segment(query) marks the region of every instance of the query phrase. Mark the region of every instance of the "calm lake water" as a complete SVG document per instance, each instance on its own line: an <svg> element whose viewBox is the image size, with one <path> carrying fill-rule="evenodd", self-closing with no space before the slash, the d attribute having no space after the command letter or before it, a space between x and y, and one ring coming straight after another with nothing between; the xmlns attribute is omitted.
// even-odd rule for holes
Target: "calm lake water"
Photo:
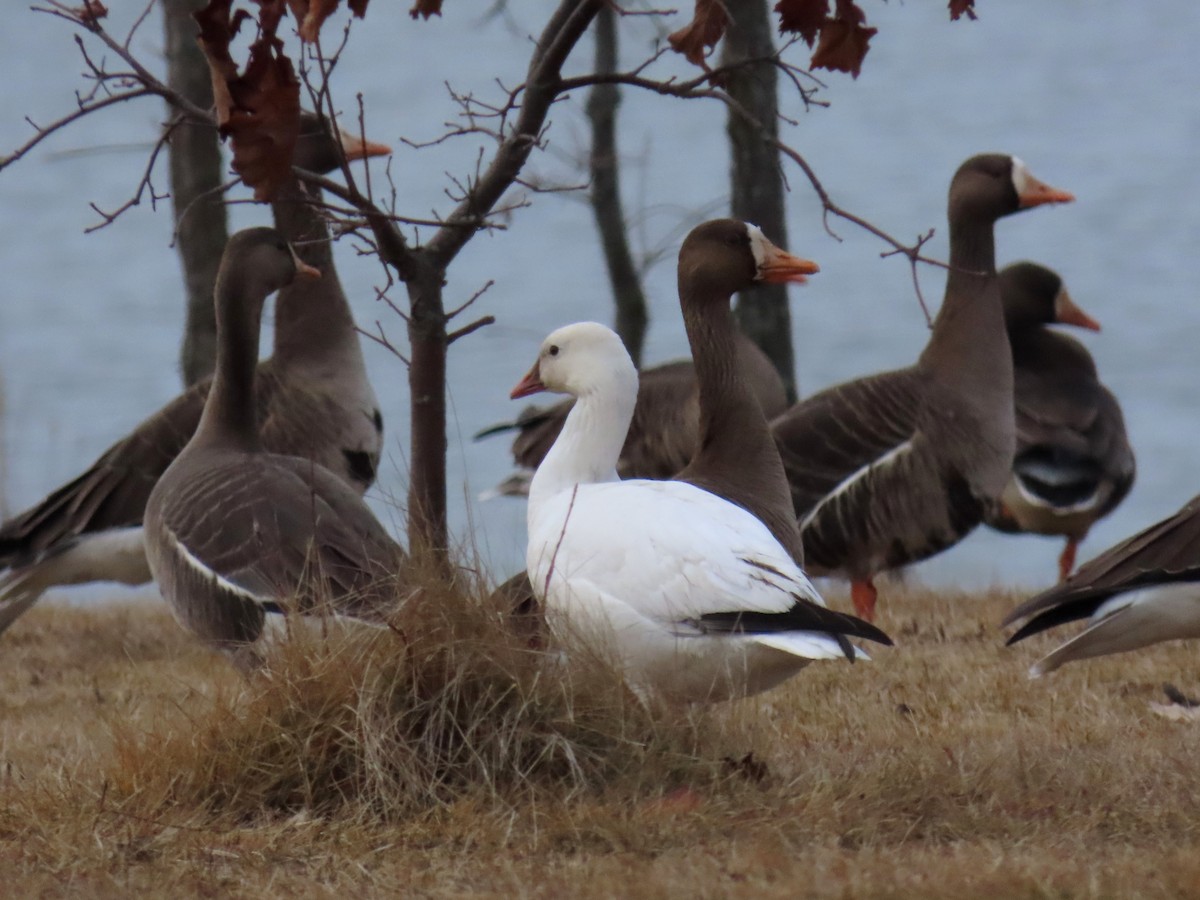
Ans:
<svg viewBox="0 0 1200 900"><path fill-rule="evenodd" d="M1030 258L1061 271L1075 299L1106 326L1102 334L1084 336L1105 380L1122 401L1139 462L1138 483L1122 507L1092 532L1083 559L1177 507L1200 488L1196 461L1200 259L1200 109L1194 47L1200 36L1200 5L1185 0L1157 3L1151 15L1141 4L979 2L980 21L949 23L943 3L866 3L862 5L878 30L860 78L821 72L829 108L804 112L790 95L786 112L800 122L783 137L806 156L838 202L905 240L936 226L929 253L945 259L944 205L948 180L961 160L978 151L997 150L1019 154L1039 177L1077 194L1078 203L1006 219L996 230L1000 263ZM183 308L168 205L144 203L109 228L85 236L98 217L87 206L118 207L136 184L163 111L153 100L91 116L0 174L0 272L0 374L3 380L3 495L7 512L18 511L84 468L113 441L178 391L177 352ZM475 544L500 576L523 565L524 503L505 499L479 504L473 498L510 471L505 440L472 443L475 430L519 411L506 397L549 329L581 319L611 320L610 299L589 209L579 194L541 194L510 217L508 230L475 238L450 271L448 306L495 280L476 308L499 321L453 348L450 379L450 489L456 535ZM356 91L365 97L369 134L398 148L391 167L403 212L418 216L448 210L446 173L469 174L480 143L469 138L420 151L400 143L436 138L457 113L444 85L493 101L522 78L529 42L549 4L510 1L508 18L480 19L479 4L448 0L444 19L411 22L406 3L375 4L353 34L334 86L339 104L353 115ZM910 363L928 336L905 261L880 258L881 242L849 225L834 223L842 242L825 233L814 194L790 164L789 248L822 264L821 274L791 295L799 381L805 394L847 378ZM673 254L689 224L727 209L727 160L723 107L625 92L621 113L625 200L640 251L666 255L646 273L655 316L645 356L650 363L687 353L674 287ZM0 153L7 153L30 134L24 116L47 123L71 108L83 66L64 22L15 8L0 33L0 60L10 89L0 93ZM943 585L1044 584L1053 578L1059 541L979 532L958 547L915 569L916 578ZM408 410L406 370L388 351L368 345L368 363L387 423L387 458L370 502L399 531L396 500L405 494ZM581 94L560 104L533 173L548 184L579 184L587 139ZM403 341L403 324L374 296L381 270L342 241L337 262L359 322ZM661 36L647 18L622 21L623 53L629 63L641 58ZM141 57L161 68L161 25L155 15L132 41ZM268 210L248 204L231 209L234 227L269 222ZM945 282L940 269L924 268L920 279L926 296L936 304ZM655 72L691 75L685 63L670 57ZM587 68L592 50L585 41L573 68ZM797 46L790 61L806 65L808 52Z"/></svg>

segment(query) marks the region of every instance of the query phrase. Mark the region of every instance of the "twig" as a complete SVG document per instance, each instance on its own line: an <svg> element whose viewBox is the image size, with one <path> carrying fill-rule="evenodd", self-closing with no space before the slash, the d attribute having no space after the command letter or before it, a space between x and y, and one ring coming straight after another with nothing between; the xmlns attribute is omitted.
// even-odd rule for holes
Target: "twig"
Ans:
<svg viewBox="0 0 1200 900"><path fill-rule="evenodd" d="M388 339L384 333L380 322L376 320L375 324L378 331L378 335L357 326L355 329L357 333L388 350L398 358L407 366L411 365L410 360Z"/></svg>
<svg viewBox="0 0 1200 900"><path fill-rule="evenodd" d="M178 239L182 224L190 212L202 202L215 195L223 195L242 182L240 178L236 178L201 193L194 197L177 216L170 244L173 247Z"/></svg>
<svg viewBox="0 0 1200 900"><path fill-rule="evenodd" d="M131 208L139 205L143 195L148 188L152 208L156 208L158 201L167 199L169 194L158 195L155 191L151 180L154 167L161 151L166 145L171 134L180 122L177 118L168 126L155 144L134 195L111 213L105 212L93 202L89 203L90 208L102 217L103 221L84 229L84 233L92 233L109 225Z"/></svg>
<svg viewBox="0 0 1200 900"><path fill-rule="evenodd" d="M500 223L482 219L474 221L452 222L442 219L413 217L384 212L355 190L314 172L295 167L293 170L300 179L344 200L350 206L341 207L325 202L315 203L314 205L340 215L355 212L377 214L381 219L395 223L416 226L466 228L477 230L506 230L507 226ZM504 211L518 206L503 207L496 211Z"/></svg>
<svg viewBox="0 0 1200 900"><path fill-rule="evenodd" d="M559 550L565 537L566 530L569 523L579 488L577 483L573 488L567 511L563 521L563 525L557 540L546 575L543 586L543 597L547 595L550 581L555 568Z"/></svg>
<svg viewBox="0 0 1200 900"><path fill-rule="evenodd" d="M451 320L461 313L473 304L488 290L494 285L494 280L490 279L460 306L450 311L446 315L446 319Z"/></svg>
<svg viewBox="0 0 1200 900"><path fill-rule="evenodd" d="M520 178L515 178L514 183L522 186L536 193L543 193L547 194L558 193L576 193L587 190L589 186L588 183L569 185L557 185L545 186Z"/></svg>
<svg viewBox="0 0 1200 900"><path fill-rule="evenodd" d="M459 329L448 333L446 339L447 345L452 344L458 340L484 327L495 323L495 317L491 315L486 315Z"/></svg>
<svg viewBox="0 0 1200 900"><path fill-rule="evenodd" d="M9 155L0 159L0 171L24 156L46 138L77 120L91 113L112 105L140 97L153 95L153 91L141 88L120 94L111 95L103 99L86 103L73 112L46 126L40 126L27 117L25 121L38 131L35 136Z"/></svg>

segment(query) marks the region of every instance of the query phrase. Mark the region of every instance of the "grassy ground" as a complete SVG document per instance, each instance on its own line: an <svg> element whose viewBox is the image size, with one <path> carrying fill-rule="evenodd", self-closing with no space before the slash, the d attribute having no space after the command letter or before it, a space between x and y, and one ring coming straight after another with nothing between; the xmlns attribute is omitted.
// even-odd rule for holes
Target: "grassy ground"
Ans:
<svg viewBox="0 0 1200 900"><path fill-rule="evenodd" d="M1023 675L1048 640L1004 650L994 625L1018 598L999 593L980 596L910 590L883 594L881 622L899 646L876 651L873 664L818 664L768 695L693 715L649 714L608 684L568 686L509 646L483 651L478 630L451 635L456 651L386 633L333 640L331 650L292 645L273 676L244 684L221 659L200 648L158 608L36 609L0 640L0 892L6 896L499 896L744 897L1195 896L1200 888L1200 794L1194 773L1200 725L1158 717L1149 708L1165 681L1195 689L1195 647L1183 645L1076 665L1036 683Z"/></svg>

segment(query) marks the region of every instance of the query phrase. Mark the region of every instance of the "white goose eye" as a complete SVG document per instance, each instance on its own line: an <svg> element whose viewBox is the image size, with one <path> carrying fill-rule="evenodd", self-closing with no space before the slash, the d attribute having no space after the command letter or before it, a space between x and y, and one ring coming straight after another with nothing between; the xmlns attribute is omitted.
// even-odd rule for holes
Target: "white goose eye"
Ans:
<svg viewBox="0 0 1200 900"><path fill-rule="evenodd" d="M1021 197L1028 186L1030 175L1028 168L1020 158L1014 156L1012 159L1012 172L1011 176L1013 185L1019 198Z"/></svg>
<svg viewBox="0 0 1200 900"><path fill-rule="evenodd" d="M547 350L548 355L553 356L558 356L560 348L556 345L550 345Z"/></svg>

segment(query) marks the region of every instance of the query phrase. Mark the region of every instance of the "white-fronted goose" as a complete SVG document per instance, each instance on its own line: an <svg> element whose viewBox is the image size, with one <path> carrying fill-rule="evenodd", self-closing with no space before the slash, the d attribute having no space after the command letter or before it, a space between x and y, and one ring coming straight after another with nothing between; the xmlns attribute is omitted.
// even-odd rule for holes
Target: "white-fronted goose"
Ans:
<svg viewBox="0 0 1200 900"><path fill-rule="evenodd" d="M677 278L681 309L697 373L700 416L700 439L697 453L675 479L702 488L749 511L764 524L798 566L804 563L801 540L791 506L786 475L761 407L756 400L737 350L737 330L730 304L734 294L761 281L769 283L802 283L819 269L816 264L787 253L769 241L758 227L733 219L717 219L698 225L685 239L679 252Z"/></svg>
<svg viewBox="0 0 1200 900"><path fill-rule="evenodd" d="M986 508L997 500L1010 474L1015 446L1012 362L995 271L993 226L997 219L1029 207L1074 199L1034 178L1023 163L1008 155L990 154L968 158L955 174L949 190L950 264L944 300L927 346L914 366L834 386L802 401L771 424L789 479L809 572L850 578L855 608L863 618L873 619L876 595L873 576L934 555L958 541L981 522Z"/></svg>
<svg viewBox="0 0 1200 900"><path fill-rule="evenodd" d="M527 572L554 634L580 638L611 657L637 692L685 702L713 701L768 690L815 659L859 656L846 635L887 642L886 636L868 623L825 609L815 589L764 524L744 509L692 485L676 481L618 480L616 466L636 401L638 374L615 332L595 323L580 323L554 331L543 344L533 368L511 393L514 398L545 390L569 393L578 398L559 436L535 474L529 491Z"/></svg>
<svg viewBox="0 0 1200 900"><path fill-rule="evenodd" d="M311 204L313 198L295 178L283 186L271 206L279 231L296 245L300 257L326 274L319 282L291 284L277 298L273 356L260 365L256 382L257 419L265 446L271 451L314 459L362 492L373 482L382 442L382 419L367 376L351 312L336 275L324 220ZM146 501L157 479L185 445L197 426L211 382L197 383L138 425L130 434L108 449L86 472L0 526L0 567L9 569L0 582L0 632L4 631L50 587L104 579L139 585L151 579L141 546L140 526ZM330 133L314 115L304 114L294 162L300 168L327 173L340 165L340 151L350 160L389 152L386 147Z"/></svg>
<svg viewBox="0 0 1200 900"><path fill-rule="evenodd" d="M1068 580L1025 602L1006 617L1004 625L1027 620L1009 640L1009 645L1047 629L1090 617L1089 628L1036 663L1029 672L1035 678L1073 661L1132 650L1168 640L1200 637L1200 496L1196 496L1172 516L1123 541L1082 566Z"/></svg>
<svg viewBox="0 0 1200 900"><path fill-rule="evenodd" d="M681 471L696 453L699 437L699 395L695 367L691 359L681 359L640 370L638 396L629 430L618 463L618 472L622 478L667 479ZM556 439L574 402L569 399L547 407L530 406L514 421L493 426L478 433L476 439L512 430L518 431L510 449L518 470L498 485L489 495L523 496L527 494L529 479ZM766 417L771 418L787 408L786 389L778 372L761 348L739 331L736 336L739 364Z"/></svg>
<svg viewBox="0 0 1200 900"><path fill-rule="evenodd" d="M1057 322L1099 331L1099 324L1074 303L1057 273L1028 261L1007 266L999 275L1007 328L1013 354L1017 446L1012 472L998 505L989 511L985 521L996 530L1066 536L1067 542L1059 561L1060 581L1073 570L1078 546L1095 522L1110 512L1125 498L1135 478L1135 461L1117 399L1099 382L1094 361L1082 343L1044 326Z"/></svg>
<svg viewBox="0 0 1200 900"><path fill-rule="evenodd" d="M299 276L317 278L320 274L299 260L277 230L255 227L234 234L225 250L216 284L217 344L216 370L199 425L189 441L155 484L145 507L145 549L154 579L179 620L202 638L230 655L244 669L258 663L252 645L261 636L265 611L335 613L378 622L396 602L396 580L405 557L349 483L311 459L268 453L260 435L254 388L261 312L267 296Z"/></svg>

